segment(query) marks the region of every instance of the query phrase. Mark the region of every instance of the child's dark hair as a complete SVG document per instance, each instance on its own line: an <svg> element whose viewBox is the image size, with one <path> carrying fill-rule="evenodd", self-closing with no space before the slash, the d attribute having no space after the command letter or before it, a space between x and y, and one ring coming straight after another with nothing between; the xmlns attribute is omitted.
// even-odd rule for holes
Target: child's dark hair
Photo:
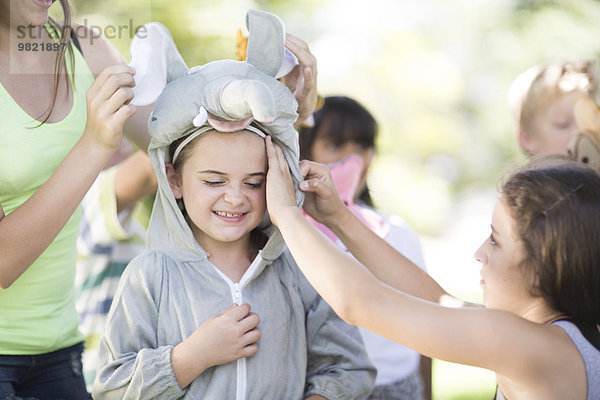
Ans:
<svg viewBox="0 0 600 400"><path fill-rule="evenodd" d="M524 252L523 267L529 282L531 293L543 297L550 306L577 321L595 325L600 322L600 309L598 298L600 291L600 247L597 242L600 235L600 176L596 171L572 162L561 161L559 165L522 169L511 176L502 188L503 199L512 218L517 235L523 245Z"/></svg>
<svg viewBox="0 0 600 400"><path fill-rule="evenodd" d="M378 132L378 123L367 109L354 99L342 96L325 97L323 106L313 114L314 118L314 127L302 127L299 132L300 154L301 159L313 160L312 148L316 138L325 137L337 146L349 142L354 142L365 148L375 148L375 143ZM367 205L374 206L367 186L358 197Z"/></svg>

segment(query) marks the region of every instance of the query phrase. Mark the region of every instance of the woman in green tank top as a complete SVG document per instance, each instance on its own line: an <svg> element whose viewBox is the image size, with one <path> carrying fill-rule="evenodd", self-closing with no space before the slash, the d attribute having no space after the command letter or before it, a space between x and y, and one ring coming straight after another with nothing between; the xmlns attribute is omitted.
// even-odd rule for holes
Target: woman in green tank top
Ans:
<svg viewBox="0 0 600 400"><path fill-rule="evenodd" d="M3 122L0 128L0 398L19 397L79 399L88 397L82 377L80 358L83 339L77 328L78 318L74 304L75 246L80 218L79 203L101 170L121 143L124 123L136 112L130 104L134 72L106 40L94 36L88 28L71 24L68 0L58 0L63 10L65 22L54 22L47 13L54 0L0 0L0 118ZM138 119L129 119L127 131L134 133L131 138L141 148L147 148L147 109ZM78 47L73 46L73 39L78 39Z"/></svg>

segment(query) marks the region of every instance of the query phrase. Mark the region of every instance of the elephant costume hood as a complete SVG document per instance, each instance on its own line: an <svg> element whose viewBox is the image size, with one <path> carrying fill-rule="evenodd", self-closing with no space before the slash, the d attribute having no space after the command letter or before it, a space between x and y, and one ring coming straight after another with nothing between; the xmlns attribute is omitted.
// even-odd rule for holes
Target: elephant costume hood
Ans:
<svg viewBox="0 0 600 400"><path fill-rule="evenodd" d="M130 47L130 65L136 68L136 83L133 105L156 104L149 120L149 131L151 138L148 152L157 175L158 188L148 231L148 247L168 252L182 261L208 257L206 253L195 240L191 230L172 193L166 175L165 163L170 162L169 147L171 143L183 137L213 129L222 132L232 132L245 129L251 124L270 136L282 149L291 171L296 191L297 204L301 206L304 196L296 187L302 179L298 162L299 154L298 135L293 125L297 117L297 103L292 93L277 78L288 73L295 66L295 58L285 48L285 32L283 24L278 17L270 13L251 10L247 12L246 23L249 31L247 61L221 60L188 69L177 49L169 32L163 25L154 22L144 25L137 33ZM270 223L267 213L260 225L269 238L261 254L266 263L280 255L285 246L279 230Z"/></svg>

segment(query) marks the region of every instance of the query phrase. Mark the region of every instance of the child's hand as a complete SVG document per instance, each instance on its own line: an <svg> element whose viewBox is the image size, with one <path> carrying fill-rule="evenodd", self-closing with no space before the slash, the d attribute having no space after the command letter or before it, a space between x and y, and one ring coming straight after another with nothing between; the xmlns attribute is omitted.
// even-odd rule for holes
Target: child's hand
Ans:
<svg viewBox="0 0 600 400"><path fill-rule="evenodd" d="M305 193L305 199L303 207L304 211L317 221L327 225L332 224L340 220L339 213L348 209L340 198L328 167L325 165L303 159L300 163L300 170L305 179L298 187Z"/></svg>
<svg viewBox="0 0 600 400"><path fill-rule="evenodd" d="M300 123L307 119L314 111L317 101L318 96L317 89L317 62L316 58L311 52L307 44L299 38L290 34L286 34L286 46L297 58L299 63L288 75L284 76L284 83L294 95L298 103L298 122Z"/></svg>
<svg viewBox="0 0 600 400"><path fill-rule="evenodd" d="M271 137L267 136L265 140L268 162L268 169L266 183L266 201L270 219L277 226L280 219L279 216L287 210L291 210L295 212L299 212L296 202L292 180L288 165L280 147L273 143Z"/></svg>
<svg viewBox="0 0 600 400"><path fill-rule="evenodd" d="M124 64L110 65L100 73L87 92L87 121L83 137L111 154L116 151L121 142L123 126L126 120L135 113L135 107L128 104L134 96L132 88L135 84L133 76L135 72L132 68Z"/></svg>
<svg viewBox="0 0 600 400"><path fill-rule="evenodd" d="M202 324L189 338L199 343L204 350L201 357L206 360L207 368L216 365L224 364L238 359L256 354L258 348L256 343L260 337L260 332L257 327L260 321L257 314L250 312L250 306L245 303L238 306L235 304L214 316Z"/></svg>
<svg viewBox="0 0 600 400"><path fill-rule="evenodd" d="M186 339L172 350L171 357L173 369L176 379L181 388L185 388L200 374L212 366L225 364L238 359L256 354L258 350L257 342L261 336L258 328L259 318L255 313L250 312L250 306L246 303L239 306L235 304L204 322Z"/></svg>

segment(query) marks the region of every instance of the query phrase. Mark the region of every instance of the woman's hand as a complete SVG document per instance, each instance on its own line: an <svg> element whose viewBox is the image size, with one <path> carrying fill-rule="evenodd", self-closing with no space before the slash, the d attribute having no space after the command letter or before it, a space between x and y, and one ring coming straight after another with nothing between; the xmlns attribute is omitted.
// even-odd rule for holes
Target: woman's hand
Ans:
<svg viewBox="0 0 600 400"><path fill-rule="evenodd" d="M329 168L325 165L303 159L300 163L300 170L305 179L298 187L305 193L305 199L303 207L304 211L319 222L331 226L336 222L342 221L343 212L348 211L347 207L340 198L330 173Z"/></svg>
<svg viewBox="0 0 600 400"><path fill-rule="evenodd" d="M273 223L278 226L281 220L281 217L286 211L299 212L296 202L293 184L291 174L287 163L280 147L273 143L271 137L267 135L265 142L268 160L268 168L266 184L266 202L270 218Z"/></svg>
<svg viewBox="0 0 600 400"><path fill-rule="evenodd" d="M307 44L299 38L290 34L286 34L286 47L297 57L299 64L295 66L293 70L284 77L284 83L294 95L298 103L298 114L297 125L306 120L314 111L317 101L318 96L317 89L317 62L316 58L311 52Z"/></svg>
<svg viewBox="0 0 600 400"><path fill-rule="evenodd" d="M82 139L88 140L95 145L111 154L117 150L121 142L124 122L135 113L135 107L129 103L133 97L134 75L134 69L124 64L110 65L102 71L87 91L87 120L85 129Z"/></svg>

